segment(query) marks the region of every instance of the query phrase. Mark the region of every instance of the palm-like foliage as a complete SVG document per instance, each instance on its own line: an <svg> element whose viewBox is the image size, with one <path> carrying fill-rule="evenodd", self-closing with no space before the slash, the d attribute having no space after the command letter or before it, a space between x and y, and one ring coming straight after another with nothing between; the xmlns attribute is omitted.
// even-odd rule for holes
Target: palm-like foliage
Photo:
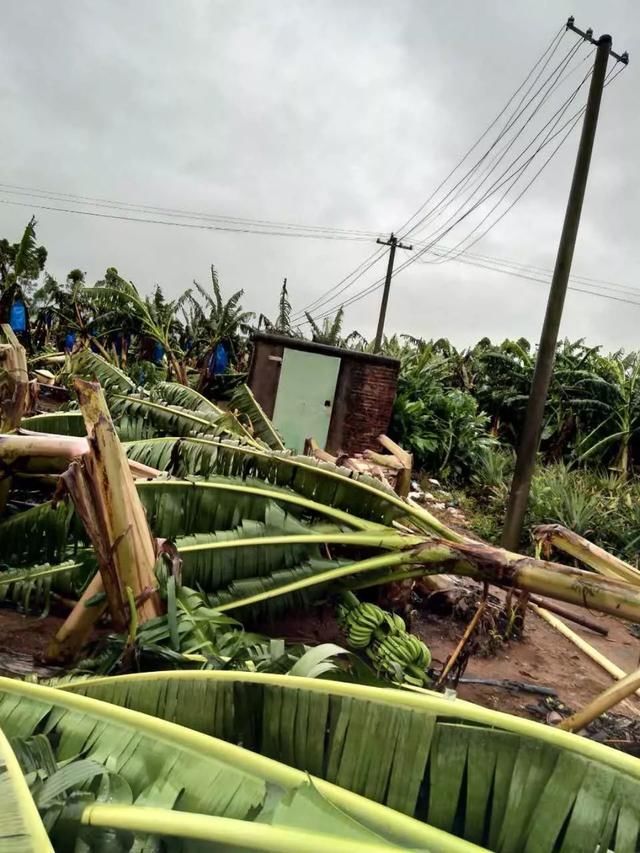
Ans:
<svg viewBox="0 0 640 853"><path fill-rule="evenodd" d="M28 223L19 242L11 244L5 237L0 242L0 292L16 282L27 286L37 279L43 270L47 259L47 251L45 247L37 245L36 236L36 220L33 216Z"/></svg>
<svg viewBox="0 0 640 853"><path fill-rule="evenodd" d="M243 384L238 387L232 396L230 406L236 412L240 422L245 422L250 433L272 449L277 450L285 450L284 444L273 424L255 398L249 387Z"/></svg>
<svg viewBox="0 0 640 853"><path fill-rule="evenodd" d="M633 442L640 428L640 357L637 353L625 356L621 355L608 361L609 377L589 377L581 383L597 391L598 395L590 404L597 411L599 423L587 434L583 436L577 448L579 461L596 458L608 461L625 477L633 461Z"/></svg>
<svg viewBox="0 0 640 853"><path fill-rule="evenodd" d="M305 311L305 315L310 327L312 340L317 343L319 343L336 346L345 346L345 341L342 336L342 332L344 316L344 310L341 306L333 317L328 316L323 318L322 325L319 325L309 313Z"/></svg>
<svg viewBox="0 0 640 853"><path fill-rule="evenodd" d="M299 456L284 452L270 452L266 449L253 447L221 440L164 438L143 442L132 442L124 445L129 458L180 477L191 476L210 478L218 476L243 479L258 479L266 485L293 491L301 497L377 524L391 525L395 520L410 524L419 529L432 532L445 538L451 536L446 527L424 509L403 501L389 488L373 477L305 456Z"/></svg>
<svg viewBox="0 0 640 853"><path fill-rule="evenodd" d="M121 314L133 317L138 325L141 334L158 343L164 348L171 368L177 380L183 384L187 384L187 376L184 361L184 353L179 344L180 327L177 320L177 314L181 306L189 296L188 291L177 299L170 301L165 300L160 287L156 286L152 297L143 297L133 283L122 279L114 269L112 274L106 276L104 282L86 291L91 298L101 300L106 297L115 302Z"/></svg>
<svg viewBox="0 0 640 853"><path fill-rule="evenodd" d="M414 454L417 465L433 474L460 479L465 478L480 466L491 441L487 433L487 417L478 411L476 401L470 393L450 386L451 368L448 357L432 345L420 342L405 346L390 430L395 439Z"/></svg>
<svg viewBox="0 0 640 853"><path fill-rule="evenodd" d="M244 311L240 303L245 291L237 290L226 302L223 296L215 267L211 265L211 276L212 294L194 280L194 286L200 298L199 300L193 292L189 292L188 302L191 306L191 334L194 340L194 345L200 355L206 357L213 353L220 342L229 348L232 360L236 360L240 352L242 336L248 331L250 322L254 315L250 312Z"/></svg>
<svg viewBox="0 0 640 853"><path fill-rule="evenodd" d="M285 277L280 293L278 304L278 312L275 320L273 321L263 314L259 316L258 328L264 328L267 332L294 337L302 337L300 330L292 328L291 315L292 310L287 287L287 280Z"/></svg>
<svg viewBox="0 0 640 853"><path fill-rule="evenodd" d="M53 848L48 838L47 833L29 791L28 785L16 756L8 739L0 727L0 798L3 808L3 818L0 822L0 847L12 853L30 853L34 851L41 853L53 853Z"/></svg>

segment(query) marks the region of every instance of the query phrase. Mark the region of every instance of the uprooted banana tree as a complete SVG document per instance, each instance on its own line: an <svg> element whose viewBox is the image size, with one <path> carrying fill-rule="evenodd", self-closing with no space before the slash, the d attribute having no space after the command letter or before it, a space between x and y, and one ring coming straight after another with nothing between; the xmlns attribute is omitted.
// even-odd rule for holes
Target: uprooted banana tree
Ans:
<svg viewBox="0 0 640 853"><path fill-rule="evenodd" d="M94 435L96 421L81 383L76 386L82 411L39 416L24 421L31 433L0 436L0 455L5 471L48 477L58 475L61 486L53 500L0 522L3 561L11 570L0 577L0 590L30 590L51 583L75 587L82 600L59 639L75 652L104 606L103 588L114 625L124 628L159 614L158 590L184 586L201 591L203 606L247 618L272 616L288 608L306 607L335 590L373 586L404 578L441 573L463 575L505 587L522 589L640 622L640 589L623 581L511 553L454 533L424 509L407 502L375 479L268 446L275 435L262 423L260 435L189 388L165 383L154 391L155 400L136 389L125 374L88 352L71 364L77 373L102 379L112 416L101 410L109 451ZM245 394L245 409L253 411L253 421L264 417ZM98 450L105 468L99 476L92 460ZM145 436L119 445L115 434ZM65 486L73 507L60 498ZM97 523L96 506L108 521ZM176 550L156 546L167 539ZM65 437L40 430L64 430ZM109 489L123 487L116 499Z"/></svg>

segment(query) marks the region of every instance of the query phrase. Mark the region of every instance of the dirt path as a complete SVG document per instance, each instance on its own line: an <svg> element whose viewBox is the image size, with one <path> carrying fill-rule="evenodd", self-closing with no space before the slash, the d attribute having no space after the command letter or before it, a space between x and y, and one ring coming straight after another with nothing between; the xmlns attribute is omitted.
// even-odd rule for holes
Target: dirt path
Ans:
<svg viewBox="0 0 640 853"><path fill-rule="evenodd" d="M470 661L464 676L518 681L554 689L562 703L573 709L581 707L611 685L614 679L563 636L531 611L527 616L524 639L505 644L491 657L473 656ZM609 630L609 636L604 638L586 629L571 625L586 640L627 672L637 667L640 642L629 633L625 624L610 617L591 614L592 619ZM513 692L506 689L473 684L459 684L457 692L461 697L494 709L530 717L540 717L530 707L540 702L540 696L525 692ZM434 660L444 662L451 653L464 630L464 624L423 613L414 619L412 628L430 647ZM615 709L623 713L640 714L640 700L634 699Z"/></svg>

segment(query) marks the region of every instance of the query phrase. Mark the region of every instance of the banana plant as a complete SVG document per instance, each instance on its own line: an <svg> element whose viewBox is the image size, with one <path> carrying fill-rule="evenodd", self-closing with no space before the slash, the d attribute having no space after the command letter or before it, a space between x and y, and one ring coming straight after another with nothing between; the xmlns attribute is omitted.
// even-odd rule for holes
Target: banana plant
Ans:
<svg viewBox="0 0 640 853"><path fill-rule="evenodd" d="M196 851L196 840L273 851L325 850L349 838L350 849L370 853L396 848L469 853L478 849L420 821L325 780L223 740L172 721L67 691L0 677L0 727L11 740L46 736L56 765L64 765L65 774L55 787L56 795L71 787L74 766L85 762L75 776L85 780L88 761L96 765L101 774L118 777L106 802L99 788L85 787L84 801L76 799L75 809L47 816L59 851L71 850L80 826L117 830L122 851L130 849L136 834L138 849L150 849L154 838L173 837L183 840L182 851ZM26 822L38 833L39 847L14 847L18 850L48 850L34 811L28 802L13 761L9 780L14 796L22 796L23 809L10 809L8 830L24 834ZM298 829L298 833L271 833L273 825ZM293 816L294 801L302 793L304 802ZM90 850L97 837L90 834L83 837ZM259 839L260 832L271 846L264 846Z"/></svg>
<svg viewBox="0 0 640 853"><path fill-rule="evenodd" d="M89 350L83 350L70 357L65 374L69 383L72 376L99 382L103 389L121 440L147 439L162 435L197 435L220 434L230 437L238 437L249 444L262 446L231 412L225 412L189 386L172 382L161 382L150 393L139 387L119 368ZM56 423L60 429L65 431L73 428L74 422L60 417ZM23 427L38 429L26 418Z"/></svg>
<svg viewBox="0 0 640 853"><path fill-rule="evenodd" d="M516 587L640 622L640 591L636 586L604 578L597 578L591 573L525 557L470 540L454 541L412 533L375 523L334 506L303 497L293 491L256 480L217 477L209 480L159 479L135 482L154 536L173 539L188 535L234 530L244 518L268 526L268 514L275 505L307 525L322 523L327 529L308 529L294 534L289 530L261 530L259 536L246 536L246 530L222 540L198 541L199 549L215 561L217 552L226 551L228 560L245 561L244 577L257 579L248 586L237 585L244 578L236 573L231 586L231 599L217 601L221 610L253 605L287 594L366 575L372 585L427 573L453 573L508 587ZM61 562L73 555L73 549L86 541L70 509L46 503L0 523L0 538L4 548L3 560L10 566L19 567L42 562L42 550L50 562ZM336 563L323 565L315 562L311 571L259 575L262 556L270 548L301 546L334 546L342 551ZM361 549L355 558L348 553L355 548ZM363 548L372 556L361 556ZM225 592L218 587L210 592Z"/></svg>
<svg viewBox="0 0 640 853"><path fill-rule="evenodd" d="M350 790L490 850L506 853L551 853L556 850L635 852L640 838L640 761L626 754L554 728L419 689L403 690L270 674L216 671L196 672L177 671L92 679L64 685L61 692L78 694L172 721L212 737L221 738Z"/></svg>
<svg viewBox="0 0 640 853"><path fill-rule="evenodd" d="M454 541L461 541L461 537L423 508L409 503L399 497L392 489L373 477L305 456L261 448L221 439L193 438L182 439L165 437L147 441L125 442L125 450L129 458L179 477L194 476L209 478L219 476L261 479L266 483L292 490L301 496L345 511L370 521L386 525L396 522Z"/></svg>

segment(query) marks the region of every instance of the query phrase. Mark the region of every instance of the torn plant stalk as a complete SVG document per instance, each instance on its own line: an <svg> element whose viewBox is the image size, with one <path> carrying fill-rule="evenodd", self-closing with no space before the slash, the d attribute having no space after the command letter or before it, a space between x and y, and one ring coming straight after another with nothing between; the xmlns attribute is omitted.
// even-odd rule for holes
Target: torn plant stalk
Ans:
<svg viewBox="0 0 640 853"><path fill-rule="evenodd" d="M117 437L102 390L98 384L76 379L74 385L85 421L89 451L79 459L73 461L61 478L61 486L70 496L95 550L108 608L116 630L125 630L131 621L127 591L129 587L138 606L137 620L141 623L160 614L161 608L154 571L156 549L125 453ZM100 607L87 607L80 601L66 622L74 621L74 630L70 633L63 627L56 638L61 647L57 650L64 657L82 642L100 614Z"/></svg>
<svg viewBox="0 0 640 853"><path fill-rule="evenodd" d="M10 434L0 434L0 461L4 470L9 469L18 474L62 474L73 460L81 457L90 452L90 445L87 438L52 434L20 429ZM128 460L128 465L134 477L145 478L158 476L161 472L156 469L133 460Z"/></svg>
<svg viewBox="0 0 640 853"><path fill-rule="evenodd" d="M499 548L468 540L460 543L436 541L415 548L412 557L406 560L406 564L442 562L445 571L504 587L517 589L585 607L636 622L640 621L640 588L626 582L597 576L590 572L515 554Z"/></svg>
<svg viewBox="0 0 640 853"><path fill-rule="evenodd" d="M537 526L534 530L534 536L537 542L541 544L548 555L553 547L573 557L603 575L611 578L625 581L634 584L640 585L640 570L620 559L576 533L558 524Z"/></svg>
<svg viewBox="0 0 640 853"><path fill-rule="evenodd" d="M603 692L582 709L562 721L558 727L565 730L575 732L582 730L594 720L637 691L640 687L640 669L629 674Z"/></svg>
<svg viewBox="0 0 640 853"><path fill-rule="evenodd" d="M29 379L25 349L20 343L10 325L2 323L0 339L0 432L7 432L18 427L27 410L29 398Z"/></svg>

